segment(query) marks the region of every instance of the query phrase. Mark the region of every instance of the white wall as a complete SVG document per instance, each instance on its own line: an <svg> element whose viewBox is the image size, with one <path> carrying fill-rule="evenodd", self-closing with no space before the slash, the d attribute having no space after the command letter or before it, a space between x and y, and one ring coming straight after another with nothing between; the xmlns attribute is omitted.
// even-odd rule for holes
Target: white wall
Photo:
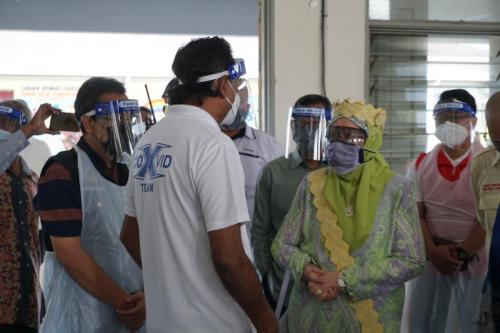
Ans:
<svg viewBox="0 0 500 333"><path fill-rule="evenodd" d="M329 0L328 3L327 51L327 95L333 101L349 97L355 99L362 99L366 96L367 76L367 71L368 41L369 37L368 33L367 2L364 0Z"/></svg>
<svg viewBox="0 0 500 333"><path fill-rule="evenodd" d="M274 65L271 70L270 76L274 90L273 102L271 112L275 126L271 130L280 142L285 143L288 110L300 96L310 93L321 93L321 68L320 64L321 46L320 28L321 12L321 2L317 0L308 1L300 0L276 0L273 7L270 27L272 35L272 61ZM350 97L354 99L361 99L365 98L367 67L366 69L368 43L367 16L367 0L327 0L326 10L328 15L326 29L326 84L327 96L333 101Z"/></svg>

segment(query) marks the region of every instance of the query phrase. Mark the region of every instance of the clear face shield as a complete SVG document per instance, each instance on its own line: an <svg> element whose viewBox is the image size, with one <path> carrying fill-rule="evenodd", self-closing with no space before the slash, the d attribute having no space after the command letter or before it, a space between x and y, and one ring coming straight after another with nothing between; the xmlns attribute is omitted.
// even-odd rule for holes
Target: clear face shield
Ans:
<svg viewBox="0 0 500 333"><path fill-rule="evenodd" d="M23 126L27 124L28 120L22 112L16 109L9 107L4 106L0 106L0 130L13 133Z"/></svg>
<svg viewBox="0 0 500 333"><path fill-rule="evenodd" d="M139 105L137 100L117 100L109 102L97 104L94 110L84 114L87 116L94 116L97 123L103 131L102 142L109 157L115 162L125 164L129 163L134 148L136 144L145 132L145 125L142 120Z"/></svg>
<svg viewBox="0 0 500 333"><path fill-rule="evenodd" d="M225 131L231 131L243 128L245 124L246 119L250 110L250 105L248 102L248 98L250 94L250 90L249 85L246 79L239 78L237 82L238 85L237 89L237 93L239 96L240 101L238 110L234 119L231 124L220 124L220 128Z"/></svg>
<svg viewBox="0 0 500 333"><path fill-rule="evenodd" d="M324 151L326 140L327 123L331 120L331 110L318 108L296 107L298 108L291 108L289 112L289 126L287 127L286 150L286 157L296 149L303 160L313 160L320 161L324 160Z"/></svg>
<svg viewBox="0 0 500 333"><path fill-rule="evenodd" d="M458 149L462 146L473 142L475 135L475 117L476 111L471 108L468 104L460 101L438 103L435 107L433 114L436 126L436 137L446 146L452 149Z"/></svg>

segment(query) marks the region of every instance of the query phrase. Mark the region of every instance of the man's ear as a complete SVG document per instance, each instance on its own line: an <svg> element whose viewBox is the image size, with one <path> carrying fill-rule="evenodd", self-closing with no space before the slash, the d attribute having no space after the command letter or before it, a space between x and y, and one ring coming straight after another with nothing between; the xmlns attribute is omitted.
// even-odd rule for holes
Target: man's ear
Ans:
<svg viewBox="0 0 500 333"><path fill-rule="evenodd" d="M477 119L475 116L472 120L473 129L474 128L475 128L477 123Z"/></svg>
<svg viewBox="0 0 500 333"><path fill-rule="evenodd" d="M212 87L212 89L216 92L218 92L219 97L223 98L226 96L228 96L228 92L227 90L228 88L226 83L225 85L226 78L225 76L218 79L214 80Z"/></svg>
<svg viewBox="0 0 500 333"><path fill-rule="evenodd" d="M85 131L85 132L89 132L92 133L92 123L93 119L87 116L81 116L80 121Z"/></svg>

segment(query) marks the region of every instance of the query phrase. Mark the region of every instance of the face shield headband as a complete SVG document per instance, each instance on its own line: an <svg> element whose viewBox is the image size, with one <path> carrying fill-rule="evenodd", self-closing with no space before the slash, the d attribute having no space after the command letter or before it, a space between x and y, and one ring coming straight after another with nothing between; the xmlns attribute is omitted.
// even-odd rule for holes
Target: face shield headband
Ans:
<svg viewBox="0 0 500 333"><path fill-rule="evenodd" d="M100 103L95 105L95 109L83 114L85 116L97 116L95 117L105 116L113 114L118 114L126 112L133 113L140 113L140 108L137 100L115 100L110 102L104 103Z"/></svg>
<svg viewBox="0 0 500 333"><path fill-rule="evenodd" d="M472 117L475 117L476 113L476 112L469 104L459 101L455 101L451 102L447 102L439 103L435 106L433 113L435 115L445 111L460 112L464 112L468 114Z"/></svg>
<svg viewBox="0 0 500 333"><path fill-rule="evenodd" d="M299 107L294 107L291 114L292 118L303 117L315 117L319 118L324 116L325 120L328 122L330 122L332 115L332 113L330 109L311 108Z"/></svg>
<svg viewBox="0 0 500 333"><path fill-rule="evenodd" d="M13 108L4 106L0 106L0 116L6 117L11 119L19 123L20 126L25 126L23 125L27 124L28 120L24 114L20 111Z"/></svg>
<svg viewBox="0 0 500 333"><path fill-rule="evenodd" d="M199 77L196 83L201 83L215 80L222 77L227 75L231 81L239 78L245 74L246 74L246 69L244 61L242 58L236 58L234 64L228 66L227 70L212 74ZM179 84L184 84L179 79Z"/></svg>

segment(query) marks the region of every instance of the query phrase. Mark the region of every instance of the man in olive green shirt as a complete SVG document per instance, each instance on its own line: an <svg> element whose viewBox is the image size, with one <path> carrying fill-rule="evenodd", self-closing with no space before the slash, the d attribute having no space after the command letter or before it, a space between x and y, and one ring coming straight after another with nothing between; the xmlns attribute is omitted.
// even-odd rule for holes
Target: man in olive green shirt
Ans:
<svg viewBox="0 0 500 333"><path fill-rule="evenodd" d="M481 304L474 322L477 326L477 331L484 332L498 332L500 327L500 231L497 220L500 210L499 206L500 202L500 91L491 96L486 105L486 121L489 133L493 146L479 154L473 161L471 173L472 175L472 185L475 204L478 218L481 224L487 233L487 239L486 243L489 250L489 254L488 275L483 290Z"/></svg>
<svg viewBox="0 0 500 333"><path fill-rule="evenodd" d="M487 239L491 238L493 227L495 220L498 207L500 203L500 108L500 92L491 96L486 106L486 120L490 136L494 146L487 149L474 158L471 171L472 177L472 185L477 214L478 219L488 235Z"/></svg>
<svg viewBox="0 0 500 333"><path fill-rule="evenodd" d="M490 147L481 153L473 160L472 171L472 185L477 214L477 216L483 228L487 232L488 238L491 238L492 231L496 216L498 206L500 202L500 153L494 147Z"/></svg>
<svg viewBox="0 0 500 333"><path fill-rule="evenodd" d="M300 183L307 173L316 169L328 166L325 162L310 154L314 145L310 135L300 135L306 133L311 133L311 123L301 124L303 121L307 122L312 119L307 117L301 118L297 117L293 122L294 140L298 148L286 157L281 157L270 162L262 169L256 189L254 212L252 220L251 238L257 269L261 275L265 293L271 305L276 306L284 272L273 259L271 253L271 245L288 211ZM326 97L318 95L307 95L300 98L294 105L294 109L313 108L317 110L322 109L326 113L331 113L331 103ZM319 128L319 123L315 123L317 134L321 132L322 140L327 130Z"/></svg>

